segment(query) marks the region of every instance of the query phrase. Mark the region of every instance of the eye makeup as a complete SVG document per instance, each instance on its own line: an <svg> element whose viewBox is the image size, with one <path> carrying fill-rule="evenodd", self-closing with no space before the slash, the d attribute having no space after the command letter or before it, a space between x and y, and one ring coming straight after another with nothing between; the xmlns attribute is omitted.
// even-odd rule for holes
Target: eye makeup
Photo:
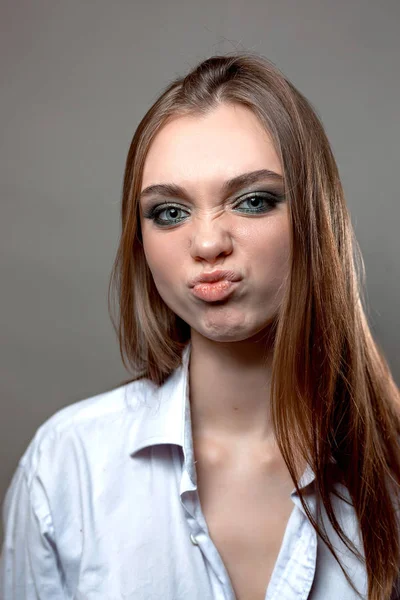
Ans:
<svg viewBox="0 0 400 600"><path fill-rule="evenodd" d="M221 188L221 196L225 198L231 196L236 193L241 189L245 192L245 188L249 188L264 182L264 186L267 182L271 185L282 188L284 181L283 176L275 172L268 169L260 169L255 171L247 172L238 175L224 182ZM173 198L180 197L190 202L190 197L187 191L182 186L172 183L158 183L145 187L140 193L138 201L157 195L163 197Z"/></svg>
<svg viewBox="0 0 400 600"><path fill-rule="evenodd" d="M256 190L245 194L239 198L232 202L232 210L243 215L263 215L273 210L279 202L285 201L282 193L270 190ZM185 217L180 219L175 214L180 213L188 212L188 208L177 203L164 200L164 202L159 202L146 207L143 212L144 218L151 220L159 227L164 227L178 224L185 221ZM236 207L249 202L249 205L242 210ZM164 213L170 215L171 219L159 218ZM171 215L174 211L175 216Z"/></svg>

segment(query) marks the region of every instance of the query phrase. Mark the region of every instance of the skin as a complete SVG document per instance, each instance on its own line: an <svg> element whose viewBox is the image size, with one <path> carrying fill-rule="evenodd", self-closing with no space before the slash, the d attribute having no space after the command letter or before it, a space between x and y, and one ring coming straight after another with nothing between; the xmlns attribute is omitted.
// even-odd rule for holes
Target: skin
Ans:
<svg viewBox="0 0 400 600"><path fill-rule="evenodd" d="M191 199L176 197L166 199L183 208L178 213L179 223L162 228L143 214L146 209L166 200L159 196L146 197L140 200L140 214L144 251L158 292L167 305L191 327L192 350L189 368L190 394L193 435L198 447L207 448L207 461L214 464L250 454L258 465L271 461L276 452L268 411L273 340L268 336L271 324L281 304L289 271L290 229L287 202L283 200L268 211L254 215L236 209L240 198L255 190L262 191L277 190L277 184L268 180L237 191L225 201L220 188L225 180L246 172L266 169L282 175L282 167L270 137L254 114L244 106L223 104L202 116L177 117L162 128L153 141L144 165L142 189L157 183L172 183L182 185ZM188 286L190 280L204 271L212 271L217 269L233 269L242 276L232 296L217 306L194 297ZM177 214L164 211L160 217L173 221Z"/></svg>

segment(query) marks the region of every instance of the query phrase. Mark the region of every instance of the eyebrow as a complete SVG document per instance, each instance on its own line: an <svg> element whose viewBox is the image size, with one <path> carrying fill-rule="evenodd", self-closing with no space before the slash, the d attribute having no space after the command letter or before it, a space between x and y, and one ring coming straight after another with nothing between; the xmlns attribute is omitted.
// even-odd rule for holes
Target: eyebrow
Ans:
<svg viewBox="0 0 400 600"><path fill-rule="evenodd" d="M244 173L237 176L224 182L222 186L222 190L223 194L228 195L243 187L252 185L266 179L269 179L276 183L283 184L283 179L282 175L267 169L258 170ZM183 187L176 184L168 183L150 185L143 189L139 196L139 201L151 195L162 195L168 197L174 197L178 196L186 198L188 195L187 191Z"/></svg>

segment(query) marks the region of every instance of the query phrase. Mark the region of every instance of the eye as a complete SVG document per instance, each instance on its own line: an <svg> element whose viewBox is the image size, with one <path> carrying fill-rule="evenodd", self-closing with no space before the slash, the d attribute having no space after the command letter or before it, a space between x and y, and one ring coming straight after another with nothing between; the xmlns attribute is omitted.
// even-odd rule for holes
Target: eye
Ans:
<svg viewBox="0 0 400 600"><path fill-rule="evenodd" d="M255 213L259 213L268 212L274 208L282 198L273 193L261 192L254 192L249 194L239 202L236 206L240 206L242 204L246 202L250 202L250 208L246 209L245 208L245 212Z"/></svg>
<svg viewBox="0 0 400 600"><path fill-rule="evenodd" d="M271 192L253 192L241 198L239 202L233 206L233 210L249 214L259 214L266 213L272 210L277 204L283 200L283 197ZM144 213L144 217L154 221L158 226L163 227L171 225L175 225L185 220L184 218L179 218L179 214L188 212L178 205L171 203L165 202L151 208ZM250 203L250 207L241 209L236 208L245 203ZM160 217L164 212L168 218L165 219Z"/></svg>
<svg viewBox="0 0 400 600"><path fill-rule="evenodd" d="M176 214L180 212L186 212L180 207L166 202L161 205L154 206L154 207L149 209L149 211L144 213L144 217L154 221L157 225L161 226L169 225L173 225L180 222ZM173 218L171 219L161 219L160 216L163 212Z"/></svg>

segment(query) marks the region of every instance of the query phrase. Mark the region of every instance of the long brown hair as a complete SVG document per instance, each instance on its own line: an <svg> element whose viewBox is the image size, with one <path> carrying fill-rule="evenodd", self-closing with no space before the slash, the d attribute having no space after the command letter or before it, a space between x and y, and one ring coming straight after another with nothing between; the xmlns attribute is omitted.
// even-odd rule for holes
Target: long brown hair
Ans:
<svg viewBox="0 0 400 600"><path fill-rule="evenodd" d="M223 103L238 103L252 110L271 136L282 163L291 227L291 258L289 282L276 324L271 385L271 411L277 442L309 519L336 559L350 584L355 589L326 534L311 514L297 485L299 456L308 461L316 476L316 484L330 522L347 547L366 565L369 600L388 600L397 579L400 562L399 527L393 493L397 497L400 481L400 395L381 348L373 338L367 321L364 295L365 269L360 249L355 238L335 160L319 117L308 101L270 61L252 52L237 52L207 59L185 76L172 82L148 111L136 129L127 157L122 194L122 233L110 280L109 305L111 319L118 336L123 364L136 373L134 379L146 377L160 386L181 362L182 352L190 338L190 326L166 306L157 291L143 251L137 198L141 188L144 161L154 136L169 120L185 114L201 115ZM331 470L325 468L332 460L337 465L336 476L348 489L359 522L365 557L360 553L336 520L331 499L334 481ZM117 292L118 320L114 320L111 307L111 291Z"/></svg>

